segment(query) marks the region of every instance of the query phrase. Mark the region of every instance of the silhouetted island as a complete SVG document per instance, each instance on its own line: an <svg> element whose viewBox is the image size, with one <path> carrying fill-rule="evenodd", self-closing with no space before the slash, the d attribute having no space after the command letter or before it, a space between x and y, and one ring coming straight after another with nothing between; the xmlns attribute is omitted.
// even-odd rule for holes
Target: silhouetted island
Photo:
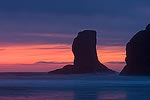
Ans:
<svg viewBox="0 0 150 100"><path fill-rule="evenodd" d="M90 30L85 30L80 32L79 32L77 37L74 40L72 46L72 51L74 55L74 65L67 65L60 69L57 69L53 71L48 72L50 73L55 74L76 74L93 73L111 73L115 72L111 70L106 67L106 66L99 62L97 55L96 46L96 31Z"/></svg>
<svg viewBox="0 0 150 100"><path fill-rule="evenodd" d="M150 24L148 25L147 25L146 29L139 32L134 36L133 37L127 44L126 49L126 62L127 64L121 72L120 74L123 75L150 75Z"/></svg>

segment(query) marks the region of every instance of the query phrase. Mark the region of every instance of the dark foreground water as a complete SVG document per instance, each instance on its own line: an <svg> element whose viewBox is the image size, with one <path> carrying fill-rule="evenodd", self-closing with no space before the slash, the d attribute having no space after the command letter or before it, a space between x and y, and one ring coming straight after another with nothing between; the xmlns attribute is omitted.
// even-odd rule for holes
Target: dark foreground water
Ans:
<svg viewBox="0 0 150 100"><path fill-rule="evenodd" d="M94 75L90 74L84 75L50 75L46 73L0 73L0 100L150 100L150 77L144 77L146 76L140 77L135 77L112 75L102 75L98 74Z"/></svg>

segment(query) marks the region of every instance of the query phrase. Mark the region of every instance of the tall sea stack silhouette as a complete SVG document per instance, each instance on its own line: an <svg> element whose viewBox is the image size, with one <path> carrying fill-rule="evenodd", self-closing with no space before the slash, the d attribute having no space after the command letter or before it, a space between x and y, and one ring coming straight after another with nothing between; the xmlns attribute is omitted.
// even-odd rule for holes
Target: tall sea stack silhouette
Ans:
<svg viewBox="0 0 150 100"><path fill-rule="evenodd" d="M139 32L135 35L131 39L127 44L126 49L126 64L127 64L121 72L120 74L123 75L150 75L150 24L148 25L147 25L146 29Z"/></svg>
<svg viewBox="0 0 150 100"><path fill-rule="evenodd" d="M48 72L50 73L57 74L76 74L93 73L110 73L115 72L111 70L106 67L106 66L99 62L97 55L96 46L97 39L96 38L96 31L92 30L85 30L80 32L79 32L77 37L74 40L72 46L72 51L74 55L74 65L67 65L65 66L61 69L57 69L53 71Z"/></svg>

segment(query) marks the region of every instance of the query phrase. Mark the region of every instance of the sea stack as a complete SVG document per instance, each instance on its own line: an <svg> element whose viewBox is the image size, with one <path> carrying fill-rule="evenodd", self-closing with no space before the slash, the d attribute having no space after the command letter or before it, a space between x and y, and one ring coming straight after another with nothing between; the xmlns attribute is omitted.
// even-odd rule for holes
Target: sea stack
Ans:
<svg viewBox="0 0 150 100"><path fill-rule="evenodd" d="M99 62L97 55L96 46L97 39L96 38L96 31L92 30L85 30L80 32L79 32L77 37L74 40L72 46L72 51L74 55L74 65L67 65L62 68L63 69L59 69L52 71L48 72L50 73L57 74L76 74L93 73L110 73L115 72L111 70L106 67L106 66Z"/></svg>
<svg viewBox="0 0 150 100"><path fill-rule="evenodd" d="M131 39L127 44L126 49L126 65L123 70L122 70L120 74L123 75L145 75L149 76L150 74L150 24L148 25L147 25L146 29L139 32L135 35Z"/></svg>

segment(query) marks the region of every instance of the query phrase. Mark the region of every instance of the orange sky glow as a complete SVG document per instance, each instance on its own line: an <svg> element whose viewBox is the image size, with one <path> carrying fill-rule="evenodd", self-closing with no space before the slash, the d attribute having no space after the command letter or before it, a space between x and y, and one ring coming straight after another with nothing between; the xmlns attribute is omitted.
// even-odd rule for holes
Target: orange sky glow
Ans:
<svg viewBox="0 0 150 100"><path fill-rule="evenodd" d="M63 44L43 44L41 45L34 45L14 46L10 46L0 47L4 49L1 49L0 52L1 53L0 60L0 70L3 71L11 72L12 71L19 71L23 72L30 71L36 71L34 72L41 71L43 72L63 67L66 64L72 64L73 60L73 55L71 49L71 45ZM99 60L110 68L115 70L118 71L119 71L123 68L124 64L118 62L124 62L125 56L125 47L123 46L97 46L97 49ZM40 63L41 62L43 63Z"/></svg>

